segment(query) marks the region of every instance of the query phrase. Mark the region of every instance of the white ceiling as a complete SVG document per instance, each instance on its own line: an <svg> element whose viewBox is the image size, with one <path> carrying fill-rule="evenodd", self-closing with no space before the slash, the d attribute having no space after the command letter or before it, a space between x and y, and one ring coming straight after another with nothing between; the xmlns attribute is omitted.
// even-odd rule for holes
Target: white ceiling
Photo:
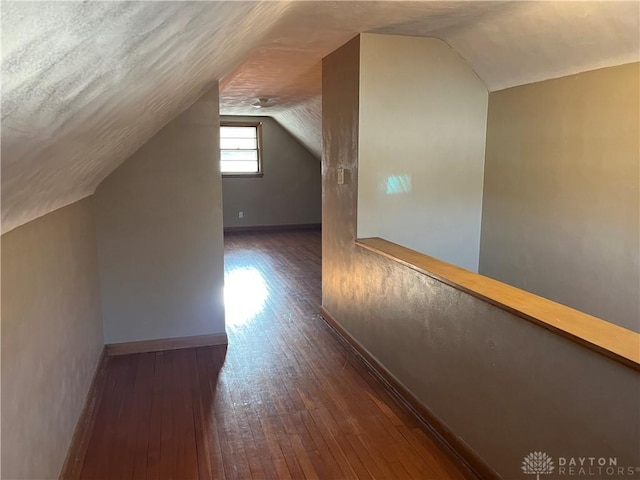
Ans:
<svg viewBox="0 0 640 480"><path fill-rule="evenodd" d="M321 58L360 32L431 36L445 40L466 59L491 90L640 60L640 2L621 2L286 2L42 2L34 3L2 1L2 232L92 194L98 184L161 127L190 105L217 80L221 80L221 110L224 114L271 114L319 157L321 149ZM275 99L276 106L258 111L249 105L264 96Z"/></svg>

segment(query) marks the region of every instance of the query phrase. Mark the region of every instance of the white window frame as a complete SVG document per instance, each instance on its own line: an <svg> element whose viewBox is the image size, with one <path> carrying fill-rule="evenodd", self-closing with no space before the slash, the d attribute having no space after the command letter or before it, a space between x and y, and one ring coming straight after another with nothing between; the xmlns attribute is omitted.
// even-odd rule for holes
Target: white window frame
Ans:
<svg viewBox="0 0 640 480"><path fill-rule="evenodd" d="M263 177L262 141L262 122L247 122L225 121L220 121L220 127L250 127L255 128L256 132L257 146L256 150L257 152L257 171L247 172L222 172L222 177L234 177L238 178L255 177ZM219 148L221 152L226 149Z"/></svg>

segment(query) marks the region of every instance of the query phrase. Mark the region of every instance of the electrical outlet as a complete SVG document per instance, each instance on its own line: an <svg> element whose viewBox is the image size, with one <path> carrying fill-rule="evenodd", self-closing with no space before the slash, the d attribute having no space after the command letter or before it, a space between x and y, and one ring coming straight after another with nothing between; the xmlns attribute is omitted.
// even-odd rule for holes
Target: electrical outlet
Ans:
<svg viewBox="0 0 640 480"><path fill-rule="evenodd" d="M243 211L239 211L238 214L238 218L242 219L243 217L244 219L244 213Z"/></svg>

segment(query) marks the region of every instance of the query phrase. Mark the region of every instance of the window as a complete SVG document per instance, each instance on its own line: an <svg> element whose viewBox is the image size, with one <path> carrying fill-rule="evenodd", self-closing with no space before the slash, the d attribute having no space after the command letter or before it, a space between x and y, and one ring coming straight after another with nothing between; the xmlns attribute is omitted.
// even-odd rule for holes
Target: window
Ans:
<svg viewBox="0 0 640 480"><path fill-rule="evenodd" d="M261 144L261 123L257 122L253 123L221 122L220 133L220 147L221 169L223 176L262 176Z"/></svg>

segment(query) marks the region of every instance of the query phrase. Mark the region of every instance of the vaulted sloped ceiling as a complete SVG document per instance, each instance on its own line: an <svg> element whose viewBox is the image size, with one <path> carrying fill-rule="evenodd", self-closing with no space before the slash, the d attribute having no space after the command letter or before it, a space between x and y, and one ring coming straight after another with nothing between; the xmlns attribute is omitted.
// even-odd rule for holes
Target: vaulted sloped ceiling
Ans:
<svg viewBox="0 0 640 480"><path fill-rule="evenodd" d="M492 91L498 89L597 68L638 61L640 56L639 2L235 2L2 2L2 227L4 232L93 193L97 185L136 149L220 79L222 113L272 115L319 157L321 149L321 58L360 32L431 36L445 40L465 58ZM251 105L259 96L275 99L274 107L256 111Z"/></svg>

